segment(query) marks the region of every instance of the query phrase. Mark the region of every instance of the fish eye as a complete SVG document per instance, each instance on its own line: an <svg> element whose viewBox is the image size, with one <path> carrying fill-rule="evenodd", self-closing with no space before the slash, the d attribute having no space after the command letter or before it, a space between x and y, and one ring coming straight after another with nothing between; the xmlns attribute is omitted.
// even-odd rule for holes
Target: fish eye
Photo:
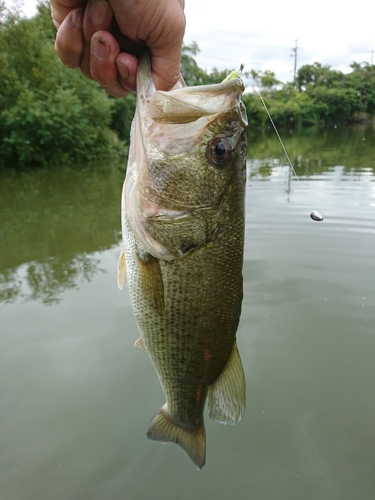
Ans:
<svg viewBox="0 0 375 500"><path fill-rule="evenodd" d="M227 161L231 155L233 149L231 145L227 139L223 136L220 135L211 140L207 147L207 154L209 162L214 166L219 167L224 167Z"/></svg>

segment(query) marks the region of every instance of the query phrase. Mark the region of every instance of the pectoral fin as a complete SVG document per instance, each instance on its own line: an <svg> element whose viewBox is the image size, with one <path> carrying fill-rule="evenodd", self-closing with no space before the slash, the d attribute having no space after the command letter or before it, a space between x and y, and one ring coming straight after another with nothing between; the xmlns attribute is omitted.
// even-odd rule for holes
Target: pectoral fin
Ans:
<svg viewBox="0 0 375 500"><path fill-rule="evenodd" d="M174 442L181 446L188 454L189 456L200 470L205 464L205 452L206 444L204 423L197 429L185 429L177 425L168 414L167 405L165 404L156 415L150 423L147 433L147 438L164 442Z"/></svg>
<svg viewBox="0 0 375 500"><path fill-rule="evenodd" d="M143 341L142 337L141 336L135 341L134 346L135 347L143 351L146 351Z"/></svg>
<svg viewBox="0 0 375 500"><path fill-rule="evenodd" d="M147 252L137 254L140 268L140 281L139 286L141 287L143 296L149 301L151 306L157 311L161 312L164 308L164 288L159 260L155 257Z"/></svg>
<svg viewBox="0 0 375 500"><path fill-rule="evenodd" d="M122 247L118 258L117 267L117 284L119 289L122 290L124 283L125 285L126 279L126 262L124 248Z"/></svg>
<svg viewBox="0 0 375 500"><path fill-rule="evenodd" d="M221 374L209 388L208 397L208 401L209 417L214 420L226 424L235 424L240 421L245 410L246 398L246 384L242 365L236 343L235 343L230 357Z"/></svg>

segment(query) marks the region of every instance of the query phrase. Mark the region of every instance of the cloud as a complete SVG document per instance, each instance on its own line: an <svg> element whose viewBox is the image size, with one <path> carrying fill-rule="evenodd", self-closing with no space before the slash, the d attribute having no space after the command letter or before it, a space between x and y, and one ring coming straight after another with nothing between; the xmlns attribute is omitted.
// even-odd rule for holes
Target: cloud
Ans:
<svg viewBox="0 0 375 500"><path fill-rule="evenodd" d="M369 5L367 0L356 0L355 8L336 3L319 0L307 5L295 0L286 0L282 2L270 0L266 3L250 3L239 0L187 0L186 5L187 31L185 40L189 42L195 40L201 49L197 62L203 67L209 69L215 66L220 69L236 67L245 58L254 69L261 70L269 69L275 72L277 77L283 81L291 80L293 76L294 59L291 57L295 39L298 39L297 61L299 66L317 61L331 66L349 69L349 65L354 61L371 60L371 50L375 50L375 40L368 35L373 33L373 16L369 15Z"/></svg>
<svg viewBox="0 0 375 500"><path fill-rule="evenodd" d="M349 71L349 65L353 62L371 61L371 52L375 50L373 6L366 0L356 0L355 5L319 0L304 5L300 0L268 0L268 2L247 2L243 0L186 0L185 9L187 24L185 42L196 41L201 50L197 61L200 66L209 70L215 67L219 69L233 69L243 63L257 70L268 69L275 72L277 77L283 81L291 80L293 76L294 59L291 57L295 39L299 39L297 58L298 65L311 64L316 61L334 68L344 68ZM28 15L33 15L36 11L37 0L24 0L24 12ZM375 53L372 60L375 64ZM6 0L9 5L12 0Z"/></svg>

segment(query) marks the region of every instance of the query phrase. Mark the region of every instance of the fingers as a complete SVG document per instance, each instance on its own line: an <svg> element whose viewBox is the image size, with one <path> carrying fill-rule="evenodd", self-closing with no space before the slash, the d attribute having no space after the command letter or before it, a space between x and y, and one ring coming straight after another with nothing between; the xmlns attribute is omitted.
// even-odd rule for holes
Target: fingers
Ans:
<svg viewBox="0 0 375 500"><path fill-rule="evenodd" d="M81 69L84 74L96 80L110 94L116 97L124 97L131 91L135 91L135 79L137 63L136 57L126 53L120 54L120 49L117 39L110 33L113 26L113 12L111 7L106 0L89 0L85 15L83 24L84 38L84 51L81 63ZM122 40L125 45L127 40Z"/></svg>
<svg viewBox="0 0 375 500"><path fill-rule="evenodd" d="M70 11L61 24L56 35L55 49L64 65L65 65L71 68L75 68L80 67L83 50L83 33L82 29L83 17L83 10L80 8Z"/></svg>
<svg viewBox="0 0 375 500"><path fill-rule="evenodd" d="M183 0L139 0L131 2L132 8L126 8L130 4L114 0L109 0L113 8L115 17L121 32L130 39L149 48L151 55L151 66L152 74L155 85L158 90L170 90L178 81L180 73L181 48L186 24L183 8L184 4Z"/></svg>
<svg viewBox="0 0 375 500"><path fill-rule="evenodd" d="M120 53L116 60L116 66L118 71L119 77L119 81L122 86L127 89L134 93L135 93L136 89L136 83L137 65L138 61L137 57L131 54L125 53Z"/></svg>
<svg viewBox="0 0 375 500"><path fill-rule="evenodd" d="M83 30L84 48L80 65L82 73L89 78L95 78L91 73L90 52L90 48L92 36L99 31L110 31L113 17L112 9L106 0L89 0L86 7L83 22Z"/></svg>
<svg viewBox="0 0 375 500"><path fill-rule="evenodd" d="M185 16L183 11L184 5L183 0L168 3L168 7L164 12L164 14L159 23L146 42L149 45L151 53L151 67L153 78L155 85L158 90L170 90L178 81L180 74L181 50L186 24Z"/></svg>
<svg viewBox="0 0 375 500"><path fill-rule="evenodd" d="M185 31L186 23L184 12L184 0L168 1L164 6L163 14L146 41L151 51L151 66L152 74L155 85L158 90L170 90L178 81L180 74L181 52L182 44Z"/></svg>
<svg viewBox="0 0 375 500"><path fill-rule="evenodd" d="M176 84L179 79L180 73L181 49L180 46L177 46L169 52L163 51L160 56L157 49L151 50L151 70L153 81L157 90L170 90Z"/></svg>
<svg viewBox="0 0 375 500"><path fill-rule="evenodd" d="M185 29L184 0L139 0L127 3L116 0L50 0L53 19L58 29L55 46L57 52L64 65L73 68L79 67L86 77L96 79L111 95L124 96L130 91L134 91L136 86L137 55L141 47L147 45L151 53L151 70L156 89L170 90L179 79L182 41ZM122 48L120 54L119 42ZM131 8L124 9L131 4Z"/></svg>
<svg viewBox="0 0 375 500"><path fill-rule="evenodd" d="M127 57L123 54L119 64L119 72L116 63L116 59L119 54L119 47L117 41L109 32L113 18L112 10L106 0L90 0L84 12L82 8L78 8L69 12L58 28L55 44L55 48L63 64L71 68L79 68L86 77L98 81L108 93L117 97L123 97L135 88L135 74L133 56ZM121 83L128 86L129 90L124 88Z"/></svg>
<svg viewBox="0 0 375 500"><path fill-rule="evenodd" d="M76 9L85 7L87 0L63 0L65 1L57 0L50 0L51 8L51 14L55 24L57 28L60 26L66 17L71 11Z"/></svg>
<svg viewBox="0 0 375 500"><path fill-rule="evenodd" d="M122 84L131 84L132 80L131 74L132 68L128 71L128 66L132 67L132 60L128 61L125 54L121 55L126 57L120 58L120 77L119 75L116 60L119 55L120 49L118 44L111 34L105 31L99 31L94 34L91 40L90 63L90 71L92 78L96 80L108 93L116 97L123 97L129 94L129 89L133 90L130 86L128 91ZM121 77L121 72L125 76Z"/></svg>

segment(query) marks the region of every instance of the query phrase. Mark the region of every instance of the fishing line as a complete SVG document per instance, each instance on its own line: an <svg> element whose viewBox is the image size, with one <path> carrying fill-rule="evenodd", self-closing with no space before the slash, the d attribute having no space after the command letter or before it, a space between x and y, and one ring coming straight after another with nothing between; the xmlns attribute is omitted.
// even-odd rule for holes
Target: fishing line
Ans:
<svg viewBox="0 0 375 500"><path fill-rule="evenodd" d="M253 82L254 89L258 95L265 109L269 119L273 127L281 145L290 167L294 175L298 182L300 182L298 177L284 145L276 126L270 114L262 96L256 85L255 81L251 73L250 76ZM313 210L310 214L311 219L315 221L323 221L324 219L322 215L316 210ZM243 69L243 65L241 65L241 70Z"/></svg>

